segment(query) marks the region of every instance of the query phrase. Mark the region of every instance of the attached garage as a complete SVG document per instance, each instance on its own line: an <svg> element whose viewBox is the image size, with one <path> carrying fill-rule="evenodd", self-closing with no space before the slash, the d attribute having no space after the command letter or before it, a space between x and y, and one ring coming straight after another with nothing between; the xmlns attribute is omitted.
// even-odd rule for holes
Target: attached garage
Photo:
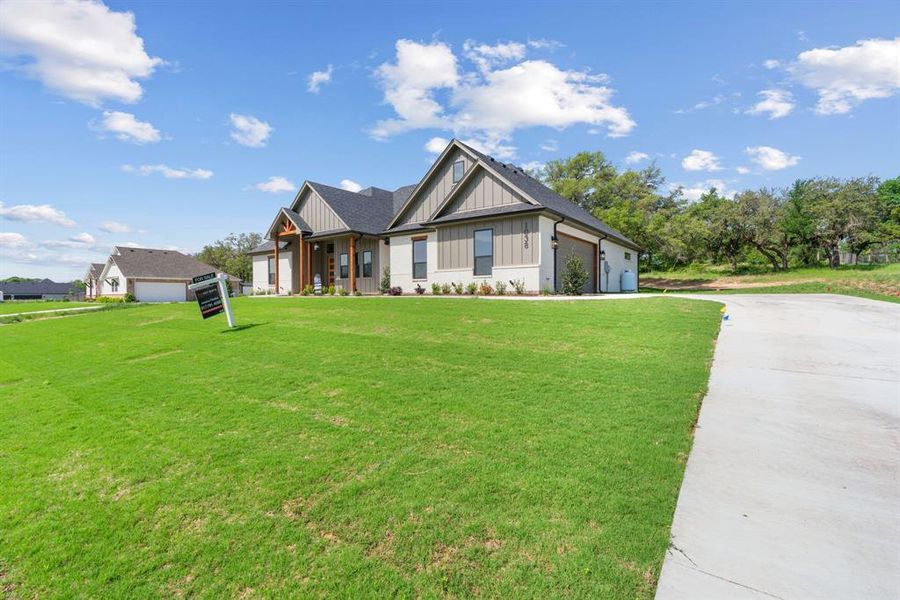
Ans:
<svg viewBox="0 0 900 600"><path fill-rule="evenodd" d="M134 294L137 300L141 302L182 302L186 301L186 282L154 282L137 280L134 284Z"/></svg>
<svg viewBox="0 0 900 600"><path fill-rule="evenodd" d="M574 237L559 233L557 237L558 241L558 247L556 253L556 290L563 291L563 274L565 270L567 260L573 254L580 258L584 267L588 274L588 279L583 289L583 293L597 293L597 268L598 262L597 245Z"/></svg>

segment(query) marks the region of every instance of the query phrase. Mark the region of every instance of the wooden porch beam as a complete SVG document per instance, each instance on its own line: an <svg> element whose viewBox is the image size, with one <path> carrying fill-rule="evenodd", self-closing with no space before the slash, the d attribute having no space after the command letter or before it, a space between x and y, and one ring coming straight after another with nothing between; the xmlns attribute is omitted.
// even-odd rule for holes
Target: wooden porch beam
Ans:
<svg viewBox="0 0 900 600"><path fill-rule="evenodd" d="M355 273L356 267L356 238L351 234L349 248L349 265L350 293L354 293L356 290L356 277Z"/></svg>

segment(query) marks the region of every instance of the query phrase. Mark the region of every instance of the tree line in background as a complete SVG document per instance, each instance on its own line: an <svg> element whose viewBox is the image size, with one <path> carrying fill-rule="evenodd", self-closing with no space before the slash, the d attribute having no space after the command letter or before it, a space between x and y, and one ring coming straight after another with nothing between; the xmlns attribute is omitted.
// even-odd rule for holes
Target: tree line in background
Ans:
<svg viewBox="0 0 900 600"><path fill-rule="evenodd" d="M700 263L728 263L735 272L741 264L768 264L775 271L797 266L840 266L842 251L854 257L873 252L895 261L900 257L900 177L883 181L873 176L845 179L826 177L796 180L789 188L748 190L728 198L713 187L694 202L687 201L681 188L669 189L659 168L654 164L643 169L620 172L599 152L581 152L569 158L548 162L543 169L532 174L562 196L584 208L643 247L642 270L670 270Z"/></svg>
<svg viewBox="0 0 900 600"><path fill-rule="evenodd" d="M248 253L263 242L263 236L257 233L246 233L236 234L232 233L223 240L218 240L211 244L205 245L196 256L197 260L212 266L228 274L236 277L246 282L252 281L252 259Z"/></svg>

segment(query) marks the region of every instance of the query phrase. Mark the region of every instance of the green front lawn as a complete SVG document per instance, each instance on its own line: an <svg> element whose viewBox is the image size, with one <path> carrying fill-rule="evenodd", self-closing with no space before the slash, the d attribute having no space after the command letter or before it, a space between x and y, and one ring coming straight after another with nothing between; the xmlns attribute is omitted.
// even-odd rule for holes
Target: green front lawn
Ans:
<svg viewBox="0 0 900 600"><path fill-rule="evenodd" d="M194 304L146 306L0 327L0 531L0 590L18 597L326 596L407 597L461 596L651 598L668 543L671 521L720 320L718 303L672 299L590 302L508 302L474 299L352 298L236 299L238 330L226 332L223 316L201 322Z"/></svg>
<svg viewBox="0 0 900 600"><path fill-rule="evenodd" d="M93 305L92 303L84 302L54 301L5 301L0 304L0 315L18 313L24 313L48 310L52 310L74 308Z"/></svg>

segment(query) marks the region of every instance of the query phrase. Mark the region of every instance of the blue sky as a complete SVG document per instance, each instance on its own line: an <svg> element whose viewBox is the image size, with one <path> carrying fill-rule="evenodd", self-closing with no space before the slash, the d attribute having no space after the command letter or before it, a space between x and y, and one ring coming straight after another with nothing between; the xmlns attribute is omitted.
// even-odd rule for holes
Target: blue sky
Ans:
<svg viewBox="0 0 900 600"><path fill-rule="evenodd" d="M690 198L711 184L732 191L763 186L785 186L797 178L823 175L892 177L900 174L900 44L898 3L578 3L288 4L284 3L26 2L4 0L0 6L0 274L79 278L89 261L101 262L113 243L194 250L231 232L262 231L305 178L334 185L396 187L419 180L443 140L457 136L511 162L532 166L582 150L601 150L621 168L640 167L655 159L671 185L682 185Z"/></svg>

